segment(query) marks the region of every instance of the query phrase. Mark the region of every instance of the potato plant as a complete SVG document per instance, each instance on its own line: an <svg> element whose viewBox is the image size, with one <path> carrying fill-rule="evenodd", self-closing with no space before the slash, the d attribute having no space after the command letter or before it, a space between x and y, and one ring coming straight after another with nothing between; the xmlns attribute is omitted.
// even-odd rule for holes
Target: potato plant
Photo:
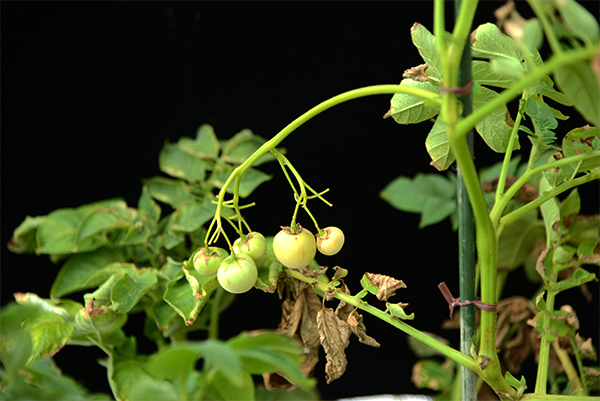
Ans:
<svg viewBox="0 0 600 401"><path fill-rule="evenodd" d="M210 124L201 125L194 138L184 137L161 148L158 166L166 175L144 180L137 206L131 206L121 199L109 199L26 219L16 229L8 247L12 252L44 254L61 266L46 300L33 293L20 293L0 314L3 395L8 399L110 399L109 395L92 395L57 369L52 357L66 345L96 346L106 354L105 364L112 397L119 400L228 399L268 399L268 390L299 399L316 399L314 372L321 347L326 354L325 379L329 384L347 371L346 349L352 336L365 345L381 347L366 331L363 314L370 315L409 335L412 348L421 358L412 371L415 385L439 391L439 399L473 399L481 386L502 400L592 399L599 389L597 355L591 339L581 337L575 309L558 303L557 294L598 281L590 266L600 264L598 216L582 216L578 186L600 179L600 61L598 21L574 0L528 1L537 18L524 21L515 10L505 11L503 26L487 24L471 29L477 1L462 1L453 32L447 32L444 21L446 1L435 0L433 30L416 22L409 33L424 63L405 70L400 84L367 86L339 94L313 107L268 140L245 129L228 140L219 140ZM353 249L344 249L344 232L336 226L321 228L308 200L332 205L324 198L328 190L314 190L302 176L278 145L308 120L343 102L371 95L392 96L386 117L401 125L434 121L424 143L438 172L396 178L379 195L398 210L420 214L420 228L449 219L462 231L465 219L460 192L464 189L473 214L477 265L469 275L476 286L471 295L456 298L444 282L438 287L450 307L450 325L458 326L452 312L472 313L471 335L462 336L467 349L456 350L442 338L418 331L419 317L410 311L410 304L389 299L406 286L399 271L397 278L373 272L356 275L351 266L329 268L316 262ZM278 162L296 203L290 219L282 215L281 230L265 233L254 232L242 213L254 203L244 203L258 186L272 178L257 167L268 162ZM275 302L283 302L279 329L244 332L226 341L219 339L218 318L238 294L258 290L272 295ZM473 129L491 150L504 155L504 160L477 173L467 139ZM540 288L536 294L502 299L507 274L520 267ZM158 346L152 355L138 354L135 336L126 336L123 327L133 312L145 314L144 334ZM536 378L519 375L526 354L511 352L517 345L531 347L538 363ZM589 124L563 133L558 127L566 112L580 114ZM545 62L538 51L545 38L553 53ZM207 341L188 340L189 332L206 330ZM529 155L518 155L521 140L532 143ZM358 281L362 290L352 295L345 281ZM506 105L515 99L520 106L513 119ZM466 74L459 64L470 53ZM86 292L80 301L68 297L78 292ZM262 375L262 388L254 383Z"/></svg>

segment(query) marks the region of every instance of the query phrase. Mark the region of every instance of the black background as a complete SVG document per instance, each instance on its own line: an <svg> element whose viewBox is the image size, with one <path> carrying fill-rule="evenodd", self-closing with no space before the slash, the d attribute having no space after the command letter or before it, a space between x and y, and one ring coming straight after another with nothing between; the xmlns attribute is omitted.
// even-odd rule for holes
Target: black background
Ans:
<svg viewBox="0 0 600 401"><path fill-rule="evenodd" d="M173 142L183 136L193 137L199 124L210 123L220 138L227 138L246 127L267 138L316 104L342 92L367 85L399 83L403 71L422 62L410 39L410 28L416 20L432 30L432 2L293 2L233 3L229 2L163 3L32 3L2 2L2 305L11 300L14 292L30 291L46 298L57 269L45 256L15 255L5 250L12 231L26 216L44 215L59 207L70 207L117 196L135 206L141 190L140 179L159 175L158 154L166 138ZM351 271L346 281L353 292L360 290L359 279L365 271L384 273L404 280L409 287L394 298L411 304L408 312L415 312L414 326L422 330L439 332L456 343L457 332L443 332L438 327L449 311L436 285L444 280L457 296L457 238L448 221L417 231L419 216L399 212L377 197L379 191L398 175L414 176L418 171L434 172L423 144L431 123L403 127L381 117L388 110L390 96L375 96L339 105L310 121L281 143L292 163L314 189L331 188L326 198L335 205L332 209L314 200L311 209L321 226L336 225L346 232L346 244L340 255L319 258L321 265L339 265ZM322 362L315 373L324 399L382 393L422 393L410 381L410 370L415 358L406 345L406 335L370 316L364 316L369 333L382 344L377 350L353 340L347 351L349 362L347 374L327 387ZM274 164L261 167L275 178L257 189L250 199L258 204L245 214L253 229L271 236L290 221L294 200L280 169ZM277 296L251 290L222 315L221 338L226 339L244 330L276 327L281 316ZM61 368L95 391L109 392L104 369L92 360L104 356L98 349L67 347L55 356ZM580 314L583 336L592 336L598 345L598 287L591 286L595 297L590 306L576 290L557 301L570 302ZM582 188L583 213L598 213L598 182ZM526 285L522 272L516 271L505 292L532 294L536 287ZM495 21L492 12L502 2L482 2L474 25ZM501 159L476 141L476 163L483 167ZM125 330L134 334L142 316L132 316ZM575 117L561 125L566 130L583 124ZM152 352L152 346L138 338L142 352ZM598 2L585 2L586 7L598 15ZM518 2L522 14L531 15L526 3ZM447 3L450 24L452 3Z"/></svg>

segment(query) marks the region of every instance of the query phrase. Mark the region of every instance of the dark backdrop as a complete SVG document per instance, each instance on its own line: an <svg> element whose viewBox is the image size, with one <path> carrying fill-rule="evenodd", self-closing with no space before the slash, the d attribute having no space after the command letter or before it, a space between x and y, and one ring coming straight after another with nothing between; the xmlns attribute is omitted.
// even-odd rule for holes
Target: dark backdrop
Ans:
<svg viewBox="0 0 600 401"><path fill-rule="evenodd" d="M31 3L3 2L2 11L2 305L11 300L15 291L32 291L46 298L57 268L45 257L11 255L5 248L13 229L28 215L44 215L59 207L71 207L119 195L135 206L141 190L140 179L160 174L156 160L164 141L192 135L201 123L211 123L220 138L228 138L245 127L269 138L307 109L341 92L367 85L399 83L403 71L422 62L409 37L410 26L417 20L432 30L432 2L318 3L314 2L262 3ZM340 254L320 262L349 268L348 284L353 292L360 290L359 279L366 270L388 274L404 280L409 287L395 298L410 303L410 312L416 313L415 327L436 332L449 311L436 285L443 280L457 293L457 238L448 221L417 231L418 216L397 211L378 198L378 192L396 176L433 171L423 143L431 123L403 127L381 117L388 109L390 96L376 96L340 105L311 120L282 143L295 166L314 189L329 188L333 209L316 202L310 207L322 226L339 225L346 232L346 246ZM318 365L319 388L325 398L384 393L420 393L409 380L414 357L407 347L405 335L372 317L364 316L369 333L382 344L378 350L353 341L347 351L349 363L346 375L328 386L324 383L324 363ZM251 198L258 205L245 214L254 229L270 235L289 222L294 199L277 165L263 166L276 177L259 188ZM255 291L242 295L222 317L221 336L226 339L246 329L275 328L280 318L278 297ZM95 391L109 391L103 367L82 363L84 356L102 357L100 350L68 347L55 356L61 368ZM584 335L598 337L597 286L591 308L575 290L572 303L582 316ZM598 183L583 189L584 212L598 213ZM492 12L501 2L482 2L475 23L494 22ZM483 167L501 159L478 144L476 164ZM506 293L513 294L525 288L523 276L518 270ZM142 320L133 315L126 329L133 334ZM563 125L571 128L582 124L575 117ZM441 332L456 344L456 332ZM597 2L587 2L587 6L597 14ZM519 2L523 14L530 15L526 4ZM141 341L141 350L152 351L151 346Z"/></svg>

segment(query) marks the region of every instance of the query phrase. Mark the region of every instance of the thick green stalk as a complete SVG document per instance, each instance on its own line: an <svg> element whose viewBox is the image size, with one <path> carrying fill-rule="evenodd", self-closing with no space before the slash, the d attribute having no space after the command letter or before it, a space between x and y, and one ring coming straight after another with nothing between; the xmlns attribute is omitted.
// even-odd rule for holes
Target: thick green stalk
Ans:
<svg viewBox="0 0 600 401"><path fill-rule="evenodd" d="M450 126L447 130L451 148L456 158L457 163L462 170L465 184L473 210L476 228L476 246L480 271L481 301L496 306L497 272L496 268L497 256L497 245L495 232L488 214L486 202L473 161L471 157L465 136L454 136ZM495 384L494 390L500 391L510 394L516 394L516 390L508 385L502 375L499 361L496 351L496 312L482 310L480 323L481 341L479 355L489 359L486 367L482 372L482 377L486 382Z"/></svg>
<svg viewBox="0 0 600 401"><path fill-rule="evenodd" d="M475 279L476 275L475 252L475 237L473 213L464 182L462 172L459 167L457 171L458 228L459 244L459 272L460 298L462 302L475 300ZM470 355L472 344L471 338L476 338L476 322L475 305L462 306L460 312L460 349L463 354ZM461 365L461 396L463 401L470 401L477 399L477 376L475 372ZM472 72L470 46L464 46L462 53L458 77L458 86L463 87L472 80ZM455 32L464 26L470 32L472 18L465 18L466 11L461 12L461 6L463 9L477 3L467 0L455 0L455 9L456 21ZM472 96L470 93L458 98L464 104L463 117L469 115L472 111ZM473 157L474 152L473 141L473 131L467 133L467 141L470 153Z"/></svg>

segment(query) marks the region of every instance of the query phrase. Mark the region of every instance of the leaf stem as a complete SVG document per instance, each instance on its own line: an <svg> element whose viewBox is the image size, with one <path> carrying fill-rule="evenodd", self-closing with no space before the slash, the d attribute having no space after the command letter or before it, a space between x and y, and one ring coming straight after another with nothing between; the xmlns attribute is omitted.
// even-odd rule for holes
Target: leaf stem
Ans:
<svg viewBox="0 0 600 401"><path fill-rule="evenodd" d="M509 140L506 152L504 157L497 188L496 193L496 197L495 203L498 203L504 192L508 170L512 156L512 153L516 139L518 136L518 132L522 116L521 112L518 112Z"/></svg>

